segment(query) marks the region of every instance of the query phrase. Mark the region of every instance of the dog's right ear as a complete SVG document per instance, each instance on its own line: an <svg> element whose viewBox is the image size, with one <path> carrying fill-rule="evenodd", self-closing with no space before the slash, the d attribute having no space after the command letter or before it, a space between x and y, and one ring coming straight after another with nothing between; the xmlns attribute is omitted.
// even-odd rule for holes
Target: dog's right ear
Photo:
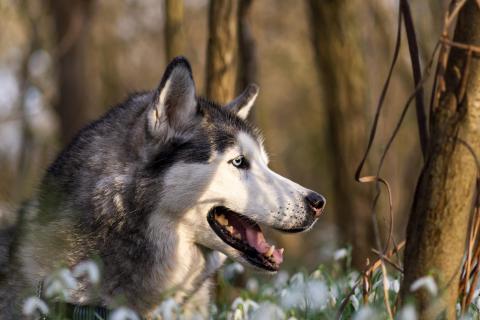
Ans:
<svg viewBox="0 0 480 320"><path fill-rule="evenodd" d="M191 67L187 59L183 57L176 57L167 67L159 86L156 90L152 104L148 111L147 120L148 118L148 128L151 134L158 137L167 133L168 129L180 130L185 128L191 123L195 116L197 111L197 105L194 80L193 79Z"/></svg>
<svg viewBox="0 0 480 320"><path fill-rule="evenodd" d="M232 101L225 106L229 111L235 114L239 117L243 119L247 118L249 113L255 102L259 92L259 86L253 83L248 85L246 89L237 97Z"/></svg>

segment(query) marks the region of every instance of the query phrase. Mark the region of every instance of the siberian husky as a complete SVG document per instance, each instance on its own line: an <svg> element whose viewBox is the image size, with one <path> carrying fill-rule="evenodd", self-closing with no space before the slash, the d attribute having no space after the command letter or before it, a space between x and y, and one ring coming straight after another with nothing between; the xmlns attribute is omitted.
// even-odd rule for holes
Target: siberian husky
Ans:
<svg viewBox="0 0 480 320"><path fill-rule="evenodd" d="M306 231L312 227L322 213L326 202L324 197L270 170L262 138L256 129L245 120L257 97L258 87L253 84L227 105L220 105L197 96L190 65L184 57L178 57L169 64L159 86L153 91L135 94L123 103L111 109L105 116L82 129L49 168L41 184L37 198L25 207L0 290L0 310L2 319L18 319L23 299L30 295L43 294L37 290L47 276L60 267L73 267L82 261L93 257L102 262L102 289L94 294L87 283L82 283L70 296L71 303L77 305L96 305L113 309L120 301L143 316L148 318L161 300L170 295L191 314L207 315L212 276L228 257L252 268L269 272L278 271L285 252L266 241L261 228L267 227L290 233Z"/></svg>

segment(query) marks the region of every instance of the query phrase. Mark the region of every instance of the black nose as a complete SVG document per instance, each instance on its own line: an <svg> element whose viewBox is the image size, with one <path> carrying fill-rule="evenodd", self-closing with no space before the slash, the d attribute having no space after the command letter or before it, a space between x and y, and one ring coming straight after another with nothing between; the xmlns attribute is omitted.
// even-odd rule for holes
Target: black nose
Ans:
<svg viewBox="0 0 480 320"><path fill-rule="evenodd" d="M311 208L313 209L315 217L317 217L322 213L326 203L326 199L321 195L317 193L313 192L311 192L305 197L306 201Z"/></svg>

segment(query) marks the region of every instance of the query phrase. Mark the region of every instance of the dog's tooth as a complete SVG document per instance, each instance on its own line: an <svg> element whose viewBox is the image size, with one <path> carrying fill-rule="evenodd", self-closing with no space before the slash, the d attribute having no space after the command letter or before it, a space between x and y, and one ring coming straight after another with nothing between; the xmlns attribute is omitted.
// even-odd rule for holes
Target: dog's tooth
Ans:
<svg viewBox="0 0 480 320"><path fill-rule="evenodd" d="M284 248L280 248L282 249L279 249L280 254L283 255L285 249Z"/></svg>
<svg viewBox="0 0 480 320"><path fill-rule="evenodd" d="M275 247L273 244L264 255L268 257L272 256L275 249Z"/></svg>
<svg viewBox="0 0 480 320"><path fill-rule="evenodd" d="M233 234L233 230L234 230L232 226L227 225L226 228L226 229L229 233Z"/></svg>
<svg viewBox="0 0 480 320"><path fill-rule="evenodd" d="M223 214L220 214L215 217L216 219L220 224L225 226L228 225L228 221Z"/></svg>
<svg viewBox="0 0 480 320"><path fill-rule="evenodd" d="M241 235L238 233L234 233L233 236L235 239L240 240L241 240Z"/></svg>

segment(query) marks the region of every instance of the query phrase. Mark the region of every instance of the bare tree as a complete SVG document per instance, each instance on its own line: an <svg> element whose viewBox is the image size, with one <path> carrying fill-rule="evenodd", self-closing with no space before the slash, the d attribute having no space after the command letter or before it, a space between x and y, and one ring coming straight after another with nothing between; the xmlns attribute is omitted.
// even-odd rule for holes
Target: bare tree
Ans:
<svg viewBox="0 0 480 320"><path fill-rule="evenodd" d="M225 103L234 98L236 88L235 83L237 76L237 61L238 39L238 23L237 21L239 0L211 0L209 10L209 33L207 53L206 94L208 98L221 103Z"/></svg>
<svg viewBox="0 0 480 320"><path fill-rule="evenodd" d="M55 109L59 117L62 141L64 144L69 142L79 129L86 123L93 118L93 107L88 100L89 95L87 67L88 39L90 20L93 10L94 0L74 0L70 1L56 0L51 0L50 4L53 16L57 43L57 66L58 98Z"/></svg>
<svg viewBox="0 0 480 320"><path fill-rule="evenodd" d="M473 53L468 51L468 45L480 45L480 8L475 0L467 0L465 5L460 11L454 35L454 42L465 44L463 48L452 46L443 81L439 82L436 94L439 98L438 103L433 105L431 116L431 133L429 154L418 182L411 214L407 230L407 240L404 260L405 270L402 296L403 302L410 293L409 289L412 283L418 278L429 275L433 275L439 287L439 298L435 299L423 289L415 293L422 319L435 319L441 314L448 319L456 319L455 310L462 259L464 255L467 230L476 188L476 177L477 171L474 155L480 156L480 65L479 52Z"/></svg>
<svg viewBox="0 0 480 320"><path fill-rule="evenodd" d="M353 244L353 263L358 269L363 267L373 245L373 231L368 198L364 188L354 181L354 170L363 152L363 146L357 142L364 140L366 131L365 125L366 91L365 85L366 79L364 60L359 45L359 25L356 20L359 5L358 1L346 0L331 1L315 0L310 0L308 8L310 19L311 32L315 53L317 67L323 89L323 100L322 107L326 109L327 121L327 137L329 145L329 164L331 168L335 199L332 203L334 207L336 220L342 242Z"/></svg>
<svg viewBox="0 0 480 320"><path fill-rule="evenodd" d="M185 46L185 41L183 25L184 21L184 5L183 0L165 0L165 12L166 16L165 23L165 43L166 51L167 63L175 57L184 54Z"/></svg>
<svg viewBox="0 0 480 320"><path fill-rule="evenodd" d="M257 69L258 65L257 56L257 50L255 40L253 36L250 24L253 0L242 0L239 5L238 23L239 53L238 82L238 91L242 91L251 83L255 83L257 80Z"/></svg>

